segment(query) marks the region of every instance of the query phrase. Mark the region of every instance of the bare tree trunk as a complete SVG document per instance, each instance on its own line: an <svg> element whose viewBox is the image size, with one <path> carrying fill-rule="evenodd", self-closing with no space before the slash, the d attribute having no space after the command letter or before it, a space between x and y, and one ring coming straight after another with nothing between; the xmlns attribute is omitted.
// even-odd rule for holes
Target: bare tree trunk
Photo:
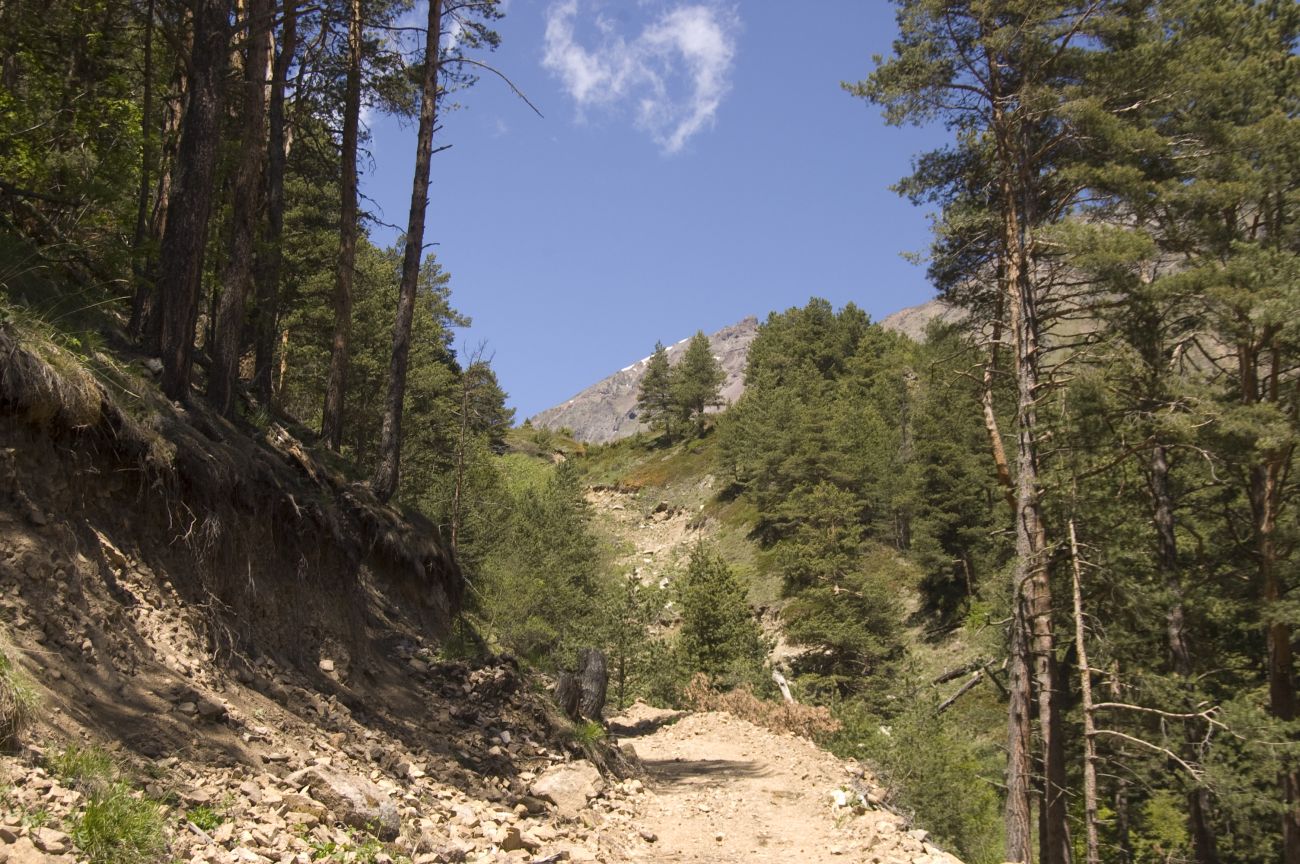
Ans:
<svg viewBox="0 0 1300 864"><path fill-rule="evenodd" d="M1029 183L1024 177L1025 161L1014 119L1006 115L1000 99L995 99L993 126L999 155L1004 293L1009 305L1017 399L1017 452L1015 510L1016 562L1014 571L1011 676L1007 821L1007 859L1016 862L1029 862L1028 799L1031 794L1028 754L1020 755L1030 739L1028 705L1031 689L1037 698L1043 769L1043 808L1040 823L1040 855L1042 864L1066 864L1070 858L1063 740L1056 700L1057 677L1046 537L1042 511L1037 450L1040 344L1035 285L1021 219L1022 201L1030 196ZM1032 689L1027 667L1032 657Z"/></svg>
<svg viewBox="0 0 1300 864"><path fill-rule="evenodd" d="M376 471L372 483L376 495L386 502L395 492L398 485L402 439L401 425L408 367L412 324L423 250L434 129L438 96L438 73L442 0L429 0L426 52L423 70L416 159L397 310L393 333L393 346Z"/></svg>
<svg viewBox="0 0 1300 864"><path fill-rule="evenodd" d="M461 412L456 451L455 478L450 518L450 543L453 553L457 550L461 523L461 512L467 454L467 447L469 427L470 393L471 382L467 373L469 365L462 375Z"/></svg>
<svg viewBox="0 0 1300 864"><path fill-rule="evenodd" d="M222 281L223 285L216 316L207 391L208 399L218 413L230 419L235 414L235 395L243 337L247 294L251 286L265 147L266 78L271 48L270 32L274 9L272 0L247 0L248 35L244 60L244 96L240 161L234 187L231 245Z"/></svg>
<svg viewBox="0 0 1300 864"><path fill-rule="evenodd" d="M151 184L150 176L154 159L153 148L153 35L155 19L155 0L147 0L143 55L143 89L141 113L141 126L142 146L136 220L132 244L133 274L135 281L129 332L138 338L143 330L145 313L153 287L147 280L147 254L145 243L149 219Z"/></svg>
<svg viewBox="0 0 1300 864"><path fill-rule="evenodd" d="M981 401L985 428L989 438L998 484L1003 490L1006 503L1015 511L1015 491L1008 464L1006 453L994 407L994 397L993 393L998 366L999 344L1002 337L1002 311L1000 303L999 308L995 314L988 360L984 366L981 390Z"/></svg>
<svg viewBox="0 0 1300 864"><path fill-rule="evenodd" d="M353 287L358 226L358 186L357 169L362 61L362 21L361 0L350 0L348 38L349 52L343 122L340 222L340 242L337 263L334 297L335 320L321 429L321 436L332 450L340 450L343 433L343 414L349 358Z"/></svg>
<svg viewBox="0 0 1300 864"><path fill-rule="evenodd" d="M268 115L267 209L268 217L265 239L265 253L260 257L256 283L256 300L255 355L253 389L263 407L271 406L273 399L273 370L279 308L279 289L283 260L282 244L285 205L284 184L288 152L286 131L285 104L288 72L297 50L297 0L284 0L280 47L274 63Z"/></svg>
<svg viewBox="0 0 1300 864"><path fill-rule="evenodd" d="M1083 715L1084 741L1083 788L1084 793L1086 860L1087 864L1100 864L1098 829L1098 800L1096 770L1096 741L1094 709L1091 685L1091 669L1087 657L1086 641L1081 586L1081 570L1075 525L1072 519L1068 526L1073 577L1072 588L1075 634Z"/></svg>
<svg viewBox="0 0 1300 864"><path fill-rule="evenodd" d="M161 238L165 235L170 204L174 168L176 164L186 91L186 74L178 68L173 84L175 89L164 102L156 185L153 191L147 231L152 246L147 264L144 292L136 295L135 300L141 308L132 312L139 317L135 334L146 354L155 356L160 354L161 326L161 312L158 294L157 250L161 245Z"/></svg>
<svg viewBox="0 0 1300 864"><path fill-rule="evenodd" d="M281 333L279 358L275 394L276 399L283 399L283 394L288 365L289 345L290 334L287 328Z"/></svg>
<svg viewBox="0 0 1300 864"><path fill-rule="evenodd" d="M183 121L174 185L174 194L185 206L170 211L160 253L159 292L161 328L160 345L163 364L162 389L173 400L184 401L188 399L205 243L213 195L213 185L220 134L219 122L223 99L222 78L227 67L231 32L229 0L197 0L194 21L194 38L189 74L190 99Z"/></svg>
<svg viewBox="0 0 1300 864"><path fill-rule="evenodd" d="M1166 448L1161 444L1153 448L1150 460L1149 481L1153 502L1153 523L1156 530L1157 562L1171 599L1166 616L1166 634L1172 670L1185 682L1190 679L1193 669L1191 651L1186 632L1183 586L1179 569L1173 498L1169 486L1170 470ZM1210 802L1208 790L1199 784L1187 792L1189 826L1197 864L1219 864L1216 835L1209 821ZM1197 761L1196 747L1203 731L1196 720L1184 720L1184 739L1181 756L1190 763Z"/></svg>
<svg viewBox="0 0 1300 864"><path fill-rule="evenodd" d="M577 676L581 692L579 711L581 716L591 720L599 721L602 716L607 694L608 675L606 658L604 652L597 649L584 649L579 652Z"/></svg>
<svg viewBox="0 0 1300 864"><path fill-rule="evenodd" d="M1251 479L1251 499L1255 522L1257 565L1262 586L1263 604L1266 613L1272 612L1283 599L1275 536L1276 522L1285 462L1277 458L1268 460L1253 469ZM1269 689L1269 710L1277 719L1289 723L1296 719L1296 700L1290 626L1276 616L1267 626ZM1300 769L1292 763L1282 767L1280 778L1285 806L1283 813L1283 863L1300 864Z"/></svg>

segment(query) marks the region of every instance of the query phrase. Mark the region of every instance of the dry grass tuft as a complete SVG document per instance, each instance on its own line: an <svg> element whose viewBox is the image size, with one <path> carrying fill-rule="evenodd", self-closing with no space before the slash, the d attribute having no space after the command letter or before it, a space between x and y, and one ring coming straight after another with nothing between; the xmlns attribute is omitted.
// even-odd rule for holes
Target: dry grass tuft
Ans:
<svg viewBox="0 0 1300 864"><path fill-rule="evenodd" d="M694 709L700 711L721 711L781 734L791 734L815 741L824 740L842 730L842 724L832 716L828 708L794 703L760 700L745 686L722 693L713 688L707 676L701 673L694 676L684 692L684 700Z"/></svg>
<svg viewBox="0 0 1300 864"><path fill-rule="evenodd" d="M17 747L20 735L34 717L39 701L36 691L25 673L12 662L6 654L0 651L0 749L11 751Z"/></svg>

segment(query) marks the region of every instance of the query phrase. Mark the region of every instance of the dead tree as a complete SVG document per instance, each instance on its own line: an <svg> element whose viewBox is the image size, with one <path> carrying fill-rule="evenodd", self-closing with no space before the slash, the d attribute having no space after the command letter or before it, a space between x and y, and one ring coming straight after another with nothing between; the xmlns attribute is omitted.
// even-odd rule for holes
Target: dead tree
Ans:
<svg viewBox="0 0 1300 864"><path fill-rule="evenodd" d="M582 717L593 720L600 720L606 700L608 679L607 662L604 652L596 649L583 649L579 655L579 662L577 675L581 692L579 711Z"/></svg>

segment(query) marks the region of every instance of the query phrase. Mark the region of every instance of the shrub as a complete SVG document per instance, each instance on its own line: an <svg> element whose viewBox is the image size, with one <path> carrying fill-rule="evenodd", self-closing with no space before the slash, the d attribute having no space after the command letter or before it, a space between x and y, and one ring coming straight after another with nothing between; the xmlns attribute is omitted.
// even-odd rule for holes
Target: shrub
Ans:
<svg viewBox="0 0 1300 864"><path fill-rule="evenodd" d="M584 746L591 745L604 739L606 734L604 728L599 722L588 720L574 724L573 735L576 742Z"/></svg>
<svg viewBox="0 0 1300 864"><path fill-rule="evenodd" d="M208 806L204 805L188 810L185 818L196 827L209 832L220 826L225 820L224 814Z"/></svg>
<svg viewBox="0 0 1300 864"><path fill-rule="evenodd" d="M163 818L158 805L150 800L136 797L125 783L117 782L106 785L91 794L83 811L74 818L71 835L74 842L91 864L135 864L159 860L164 849Z"/></svg>
<svg viewBox="0 0 1300 864"><path fill-rule="evenodd" d="M761 631L746 601L744 590L734 573L724 560L703 545L697 545L692 551L687 570L678 585L682 624L677 643L692 671L701 672L715 680L734 685L756 679L765 653Z"/></svg>
<svg viewBox="0 0 1300 864"><path fill-rule="evenodd" d="M935 836L937 842L952 848L971 864L1002 861L1003 833L996 783L1000 776L1000 759L996 746L978 741L960 717L935 714L934 705L922 700L889 719L888 723L858 706L843 706L840 715L848 725L831 747L843 755L866 756L886 790L887 799Z"/></svg>
<svg viewBox="0 0 1300 864"><path fill-rule="evenodd" d="M698 711L721 711L781 734L792 734L815 741L822 741L839 732L842 727L826 707L758 699L747 687L741 687L725 692L719 692L712 687L707 676L698 673L687 686L684 696L686 703Z"/></svg>

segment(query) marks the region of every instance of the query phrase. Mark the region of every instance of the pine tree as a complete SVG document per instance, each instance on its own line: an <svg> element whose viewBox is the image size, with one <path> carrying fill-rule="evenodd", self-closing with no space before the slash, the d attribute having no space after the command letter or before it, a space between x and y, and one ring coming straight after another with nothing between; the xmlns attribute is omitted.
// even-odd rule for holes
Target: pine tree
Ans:
<svg viewBox="0 0 1300 864"><path fill-rule="evenodd" d="M694 419L698 428L702 429L704 414L707 408L722 405L721 389L726 377L720 364L714 356L709 339L702 331L697 331L690 341L681 360L673 370L672 381L673 400L684 423Z"/></svg>
<svg viewBox="0 0 1300 864"><path fill-rule="evenodd" d="M1044 377L1043 333L1047 332L1053 270L1042 233L1070 209L1079 189L1061 179L1060 165L1068 162L1073 136L1057 110L1067 90L1078 82L1086 38L1105 18L1110 5L1102 2L999 0L990 4L958 0L897 0L900 33L892 55L866 81L847 88L882 105L890 123L942 120L956 131L957 146L926 154L917 161L917 172L900 187L916 200L944 204L932 274L961 286L992 282L998 287L991 304L986 289L972 299L1006 314L1016 392L1015 518L1016 558L1013 578L1006 824L1008 861L1031 860L1032 739L1033 696L1036 702L1045 783L1039 847L1043 864L1066 864L1070 859L1061 694L1055 644L1048 536L1044 515L1039 406L1050 391L1050 376Z"/></svg>
<svg viewBox="0 0 1300 864"><path fill-rule="evenodd" d="M231 4L226 0L204 0L196 6L189 76L189 98L185 112L173 183L177 198L185 203L169 215L162 241L158 287L160 302L160 344L163 362L162 386L167 397L181 402L188 400L204 257L220 139L219 123L224 104L224 77L229 58Z"/></svg>
<svg viewBox="0 0 1300 864"><path fill-rule="evenodd" d="M692 551L687 570L677 588L682 620L678 640L679 648L691 671L704 673L716 681L734 685L750 679L761 664L765 652L759 627L752 614L739 580L723 558L700 543Z"/></svg>
<svg viewBox="0 0 1300 864"><path fill-rule="evenodd" d="M677 412L674 395L672 371L666 349L661 342L657 342L653 353L647 361L646 369L640 384L637 406L641 418L653 429L659 430L668 438L672 438Z"/></svg>

